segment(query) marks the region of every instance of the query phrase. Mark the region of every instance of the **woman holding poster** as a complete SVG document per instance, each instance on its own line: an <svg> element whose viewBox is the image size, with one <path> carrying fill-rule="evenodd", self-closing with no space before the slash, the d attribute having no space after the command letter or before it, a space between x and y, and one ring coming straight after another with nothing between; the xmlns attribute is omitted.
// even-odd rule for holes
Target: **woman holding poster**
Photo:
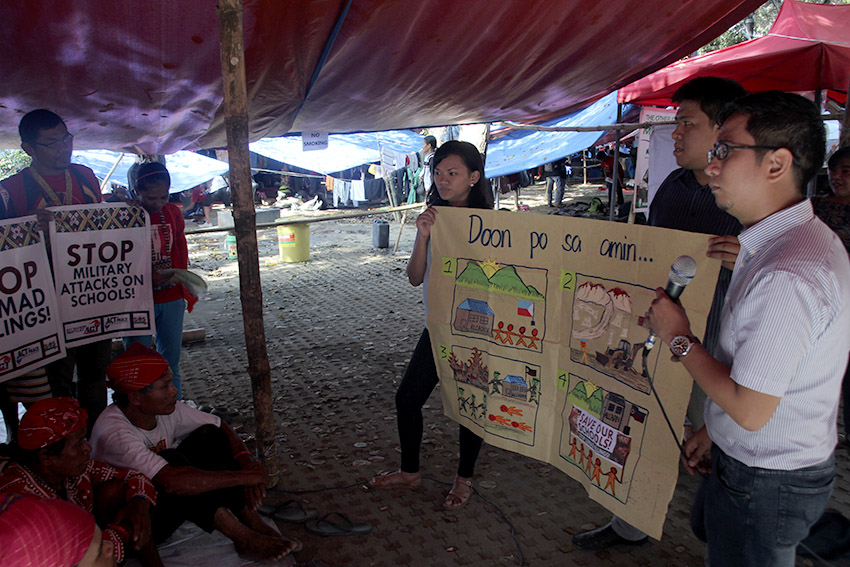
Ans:
<svg viewBox="0 0 850 567"><path fill-rule="evenodd" d="M431 164L432 182L426 197L427 208L416 218L417 233L412 254L407 265L407 273L410 283L415 286L423 284L423 294L427 320L428 293L428 276L431 260L429 239L438 214L434 206L446 206L493 209L493 197L485 178L483 161L477 148L471 142L449 141L436 150ZM370 487L418 488L422 482L419 466L419 456L423 430L422 408L439 380L431 346L429 333L427 327L419 339L396 395L397 418L401 450L401 467L395 471L382 473L370 480ZM461 424L459 435L459 464L453 486L443 503L444 509L455 510L464 506L473 493L472 478L482 439Z"/></svg>
<svg viewBox="0 0 850 567"><path fill-rule="evenodd" d="M184 284L172 281L175 269L186 270L188 265L188 249L184 232L185 222L180 209L174 204L168 202L170 186L170 176L164 164L154 162L144 164L139 168L135 188L141 205L149 215L151 220L152 260L152 280L154 291L155 339L157 351L165 357L173 374L173 382L178 394L178 400L182 400L182 385L179 364L182 346L182 337L184 310L187 306L190 312L197 298L191 294ZM138 340L150 346L152 337L148 335L124 338L125 349Z"/></svg>

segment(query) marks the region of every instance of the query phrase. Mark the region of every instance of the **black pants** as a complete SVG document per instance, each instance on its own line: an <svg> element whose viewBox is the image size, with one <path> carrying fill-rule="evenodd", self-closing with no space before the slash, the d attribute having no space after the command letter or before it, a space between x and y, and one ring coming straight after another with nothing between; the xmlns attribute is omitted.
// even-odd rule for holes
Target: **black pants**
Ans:
<svg viewBox="0 0 850 567"><path fill-rule="evenodd" d="M224 187L206 195L203 202L203 206L210 206L216 202L222 202L226 206L231 206L231 192L229 187Z"/></svg>
<svg viewBox="0 0 850 567"><path fill-rule="evenodd" d="M842 386L843 398L843 405L844 427L845 436L849 442L850 440L850 362L849 360L845 373Z"/></svg>
<svg viewBox="0 0 850 567"><path fill-rule="evenodd" d="M411 473L418 472L421 440L423 435L423 425L422 408L438 382L438 376L431 348L429 332L425 328L416 346L396 395L397 418L401 450L401 471ZM461 424L459 428L459 463L457 473L460 477L469 478L473 477L475 464L482 445L482 439Z"/></svg>
<svg viewBox="0 0 850 567"><path fill-rule="evenodd" d="M88 414L88 430L89 434L97 418L107 405L106 369L111 359L111 338L68 349L66 357L46 365L46 372L53 397L75 397ZM77 384L73 383L75 366L77 375Z"/></svg>
<svg viewBox="0 0 850 567"><path fill-rule="evenodd" d="M210 491L205 493L187 496L168 493L160 490L152 527L155 544L165 540L185 521L190 521L208 533L214 530L214 515L218 509L224 507L235 513L240 512L246 505L243 486ZM213 425L204 425L195 430L175 448L163 451L159 454L173 466L190 466L207 471L230 470L240 470L232 455L232 450L226 435L220 428Z"/></svg>

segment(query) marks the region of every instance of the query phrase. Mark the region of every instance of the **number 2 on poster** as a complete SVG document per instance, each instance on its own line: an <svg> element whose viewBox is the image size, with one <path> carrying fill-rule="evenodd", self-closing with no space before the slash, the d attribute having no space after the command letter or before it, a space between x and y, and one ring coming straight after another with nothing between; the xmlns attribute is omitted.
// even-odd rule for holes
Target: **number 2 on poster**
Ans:
<svg viewBox="0 0 850 567"><path fill-rule="evenodd" d="M564 270L561 271L560 286L562 290L567 291L574 292L575 288L576 275L575 272Z"/></svg>

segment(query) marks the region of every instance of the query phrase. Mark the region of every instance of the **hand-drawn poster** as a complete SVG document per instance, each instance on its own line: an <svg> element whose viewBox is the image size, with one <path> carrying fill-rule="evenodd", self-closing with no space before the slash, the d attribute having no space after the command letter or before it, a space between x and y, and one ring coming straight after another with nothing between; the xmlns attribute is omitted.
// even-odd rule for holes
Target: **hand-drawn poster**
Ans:
<svg viewBox="0 0 850 567"><path fill-rule="evenodd" d="M73 347L112 337L152 334L154 317L151 277L151 248L150 223L143 209L119 204L97 204L91 205L53 207L54 217L50 224L50 236L56 294L61 315L66 346Z"/></svg>
<svg viewBox="0 0 850 567"><path fill-rule="evenodd" d="M641 324L658 287L665 287L675 258L690 255L697 263L697 274L681 296L695 334L702 335L721 263L705 257L707 235L587 219L440 207L432 233L428 325L442 386L446 414L482 436L488 443L551 463L582 483L591 497L630 523L659 539L678 473L678 448L652 391L653 385L680 439L692 380L661 341L644 357L648 330Z"/></svg>
<svg viewBox="0 0 850 567"><path fill-rule="evenodd" d="M0 382L11 379L41 367L65 355L65 351L54 290L43 235L35 229L37 216L26 216L0 222L0 346Z"/></svg>

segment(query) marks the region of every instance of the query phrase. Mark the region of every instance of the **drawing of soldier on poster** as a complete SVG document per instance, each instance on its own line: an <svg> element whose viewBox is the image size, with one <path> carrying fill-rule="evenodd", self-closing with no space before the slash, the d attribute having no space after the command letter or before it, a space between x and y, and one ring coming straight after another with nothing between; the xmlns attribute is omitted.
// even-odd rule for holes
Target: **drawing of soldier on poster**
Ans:
<svg viewBox="0 0 850 567"><path fill-rule="evenodd" d="M469 349L455 345L446 362L451 369L456 385L458 396L458 413L467 426L474 424L497 436L533 446L536 423L540 400L540 366L531 366L526 362L488 354L475 348Z"/></svg>

